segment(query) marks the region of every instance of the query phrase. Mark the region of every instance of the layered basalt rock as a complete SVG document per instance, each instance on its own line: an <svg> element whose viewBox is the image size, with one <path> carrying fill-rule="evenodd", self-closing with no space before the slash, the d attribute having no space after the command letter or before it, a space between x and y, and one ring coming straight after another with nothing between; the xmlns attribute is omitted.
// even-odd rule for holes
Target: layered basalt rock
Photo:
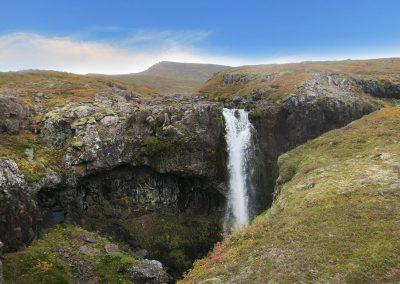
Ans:
<svg viewBox="0 0 400 284"><path fill-rule="evenodd" d="M220 228L224 207L223 184L225 180L225 153L223 121L221 111L223 105L194 98L186 98L177 96L160 99L148 104L120 95L98 94L93 104L71 106L54 110L46 115L39 133L44 144L50 147L60 147L63 153L62 166L65 170L56 172L48 170L44 178L31 186L37 194L36 199L43 216L43 227L67 220L104 233L129 243L134 249L153 247L155 241L160 246L155 238L152 242L140 238L141 230L132 231L125 227L127 223L136 224L140 218L168 218L169 225L174 223L184 229L179 233L183 235L194 225L198 226L201 237L196 242L196 236L186 236L179 239L183 251L176 251L177 257L164 256L161 252L168 255L173 244L167 244L164 249L158 249L156 256L170 267L174 265L176 257L184 264L179 267L179 273L183 272L200 253L205 254L219 237ZM189 238L194 242L194 250L186 243ZM169 217L172 213L180 216L178 221ZM146 226L147 231L154 229Z"/></svg>

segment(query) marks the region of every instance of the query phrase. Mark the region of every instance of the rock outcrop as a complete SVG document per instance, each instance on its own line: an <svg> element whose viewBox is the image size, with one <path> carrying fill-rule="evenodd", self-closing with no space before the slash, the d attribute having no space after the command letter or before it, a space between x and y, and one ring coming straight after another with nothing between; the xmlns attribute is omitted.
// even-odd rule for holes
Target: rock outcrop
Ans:
<svg viewBox="0 0 400 284"><path fill-rule="evenodd" d="M73 104L63 108L55 109L46 114L37 131L43 143L48 147L61 149L63 157L60 171L48 169L41 180L31 185L37 197L36 201L41 209L45 227L66 220L78 223L88 228L102 231L130 244L135 248L144 247L139 237L140 231L127 231L125 222L139 221L138 217L165 218L166 214L177 213L189 220L183 223L190 224L189 219L203 218L207 220L211 215L214 223L211 227L207 221L203 238L191 250L182 244L178 259L186 264L180 268L181 272L193 261L197 250L206 253L219 236L220 219L214 217L222 215L224 207L224 196L220 186L225 180L225 148L223 134L222 104L210 102L203 99L172 96L156 100L151 103L145 103L118 91L115 95L103 93L96 95L93 104ZM165 257L158 255L169 267L173 261L166 246ZM188 260L186 254L191 255Z"/></svg>
<svg viewBox="0 0 400 284"><path fill-rule="evenodd" d="M141 283L145 284L146 283L151 284L168 283L168 276L163 269L162 265L159 261L153 260L142 260L137 264L129 268L128 271L129 278L135 283Z"/></svg>
<svg viewBox="0 0 400 284"><path fill-rule="evenodd" d="M77 226L69 225L62 225L48 230L40 236L39 240L27 248L18 252L8 254L4 260L4 280L8 283L89 283L95 284L100 283L168 283L170 278L164 270L161 263L154 260L140 259L125 245L116 243L95 232L90 232Z"/></svg>
<svg viewBox="0 0 400 284"><path fill-rule="evenodd" d="M3 244L0 240L0 284L4 284L3 270L3 266L2 262L3 258Z"/></svg>
<svg viewBox="0 0 400 284"><path fill-rule="evenodd" d="M0 233L1 239L5 244L7 250L16 250L24 247L32 241L35 235L35 231L41 222L39 209L37 203L28 186L16 163L10 160L0 158Z"/></svg>
<svg viewBox="0 0 400 284"><path fill-rule="evenodd" d="M240 101L239 105L250 107L250 117L256 130L257 144L262 156L262 171L256 171L256 183L258 188L253 198L256 205L255 216L261 212L272 202L275 183L277 176L277 159L279 155L328 131L345 125L352 121L357 119L382 107L367 95L363 94L362 87L356 80L344 74L316 73L298 87L296 93L290 96L280 104L272 103L265 99L259 100L259 93L256 98L244 99Z"/></svg>
<svg viewBox="0 0 400 284"><path fill-rule="evenodd" d="M25 127L28 121L29 111L27 107L18 102L16 98L11 96L0 96L0 133L6 132L4 133L17 134L19 129Z"/></svg>
<svg viewBox="0 0 400 284"><path fill-rule="evenodd" d="M394 82L391 80L379 79L372 77L368 78L363 78L359 80L359 83L362 87L364 92L371 95L375 97L381 98L398 99L400 98L400 81Z"/></svg>

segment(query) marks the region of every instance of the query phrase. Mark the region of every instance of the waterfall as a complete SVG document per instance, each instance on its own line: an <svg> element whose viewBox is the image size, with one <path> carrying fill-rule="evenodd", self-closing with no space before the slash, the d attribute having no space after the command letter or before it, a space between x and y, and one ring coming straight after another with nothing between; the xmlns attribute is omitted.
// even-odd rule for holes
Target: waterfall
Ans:
<svg viewBox="0 0 400 284"><path fill-rule="evenodd" d="M225 231L229 231L233 227L240 228L249 224L249 194L251 186L251 168L250 166L251 158L254 153L253 145L251 137L252 131L252 126L248 118L248 112L242 109L228 109L224 108L223 112L226 128L226 138L228 157L229 189L227 203L227 209L225 217Z"/></svg>

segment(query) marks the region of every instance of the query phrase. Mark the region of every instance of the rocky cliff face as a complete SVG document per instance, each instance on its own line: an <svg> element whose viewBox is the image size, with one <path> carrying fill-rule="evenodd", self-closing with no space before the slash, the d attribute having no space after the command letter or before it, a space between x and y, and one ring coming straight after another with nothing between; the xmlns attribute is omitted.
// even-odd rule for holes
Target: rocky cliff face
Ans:
<svg viewBox="0 0 400 284"><path fill-rule="evenodd" d="M254 177L257 186L253 196L256 206L255 214L266 208L273 198L273 190L277 175L277 156L327 131L344 125L379 108L379 104L365 93L365 86L353 77L343 74L317 72L305 77L288 95L276 100L275 89L283 89L284 83L278 84L274 81L280 73L225 75L220 88L240 87L246 91L243 96L217 101L199 97L172 96L147 100L128 91L115 88L109 92L99 92L89 101L72 101L60 107L46 108L42 96L35 96L35 108L23 106L19 115L8 115L18 127L3 127L7 139L27 139L10 152L14 154L1 160L0 179L0 198L7 206L0 208L0 233L8 251L18 249L29 243L41 227L67 221L80 224L87 228L98 230L128 243L136 250L145 247L152 258L159 259L178 274L189 267L194 259L205 254L218 239L224 209L226 184L226 156L222 110L223 106L247 108L256 131L258 149ZM265 84L252 87L254 81ZM11 142L1 147L13 147ZM19 135L14 134L19 127Z"/></svg>
<svg viewBox="0 0 400 284"><path fill-rule="evenodd" d="M51 225L68 220L106 233L129 243L135 248L143 247L143 242L149 242L139 238L140 231L131 232L124 224L133 222L133 226L143 218L157 219L172 214L181 214L180 224L190 231L191 219L199 219L198 226L201 218L208 220L201 237L193 250L184 246L185 252L179 252L176 261L184 262L183 268L192 262L197 253L206 253L219 236L220 218L224 209L223 185L225 172L222 105L195 98L169 97L147 103L128 92L120 91L115 94L98 93L93 102L85 104L78 103L54 109L44 115L38 124L31 126L31 131L37 133L44 148L57 149L59 163L55 168L49 167L32 183L28 185L14 162L7 160L2 162L9 167L2 167L3 183L1 188L8 205L0 210L3 222L0 230L8 250L18 249L31 241L37 228ZM30 151L32 160L39 159L34 146ZM169 263L161 254L156 256ZM170 244L164 244L167 254ZM192 255L187 260L186 254Z"/></svg>
<svg viewBox="0 0 400 284"><path fill-rule="evenodd" d="M19 170L15 162L5 159L0 159L0 200L1 204L0 213L0 231L1 239L5 244L7 250L22 248L33 240L36 228L41 222L39 209L33 193L28 186L23 176Z"/></svg>
<svg viewBox="0 0 400 284"><path fill-rule="evenodd" d="M183 283L289 283L295 282L324 283L338 282L343 283L397 283L400 279L400 242L398 236L400 232L400 225L398 218L400 211L399 157L400 153L400 107L387 107L351 123L344 127L324 134L280 156L278 186L280 191L271 207L255 219L249 227L232 235L217 245L212 253L204 259L197 261L193 270L185 276Z"/></svg>
<svg viewBox="0 0 400 284"><path fill-rule="evenodd" d="M262 167L256 176L257 191L253 198L256 205L255 215L259 214L272 202L277 172L277 159L279 155L320 135L325 132L345 125L352 121L372 112L380 107L374 100L362 93L363 85L349 76L342 74L336 74L316 73L303 83L299 85L296 92L281 103L271 103L268 99L268 92L264 93L257 90L252 92L250 98L244 99L234 98L229 105L250 108L250 117L256 130L257 142L261 157L258 165ZM237 81L242 84L243 79Z"/></svg>

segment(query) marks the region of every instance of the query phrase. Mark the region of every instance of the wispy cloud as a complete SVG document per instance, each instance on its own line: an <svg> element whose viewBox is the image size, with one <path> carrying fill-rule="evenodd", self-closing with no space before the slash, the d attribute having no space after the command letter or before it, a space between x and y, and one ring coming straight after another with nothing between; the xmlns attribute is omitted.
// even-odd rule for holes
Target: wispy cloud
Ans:
<svg viewBox="0 0 400 284"><path fill-rule="evenodd" d="M72 37L55 37L29 33L13 33L0 36L0 70L45 69L59 70L77 73L103 73L107 74L126 73L142 71L157 62L165 60L185 62L216 63L230 65L239 65L247 63L239 58L212 55L193 47L194 43L202 40L207 36L205 32L201 32L174 34L170 32L158 32L154 33L141 31L124 40L112 43L108 43L77 39Z"/></svg>
<svg viewBox="0 0 400 284"><path fill-rule="evenodd" d="M126 39L127 42L134 43L150 43L152 44L156 42L172 43L176 43L178 42L182 44L191 45L202 41L206 39L212 32L199 30L181 31L171 31L148 29L135 30L132 35Z"/></svg>
<svg viewBox="0 0 400 284"><path fill-rule="evenodd" d="M398 50L370 52L336 55L319 55L315 54L290 56L290 55L271 56L262 58L242 57L216 54L197 47L210 35L208 31L182 31L178 32L150 30L139 30L121 39L108 42L91 40L84 40L71 36L58 37L29 33L12 33L0 35L0 71L4 71L28 69L45 69L65 71L83 74L88 73L121 74L141 71L160 61L166 60L171 61L223 64L233 66L269 63L280 63L297 62L307 60L330 60L351 58L356 59L399 56L400 52ZM108 27L113 31L117 27Z"/></svg>

